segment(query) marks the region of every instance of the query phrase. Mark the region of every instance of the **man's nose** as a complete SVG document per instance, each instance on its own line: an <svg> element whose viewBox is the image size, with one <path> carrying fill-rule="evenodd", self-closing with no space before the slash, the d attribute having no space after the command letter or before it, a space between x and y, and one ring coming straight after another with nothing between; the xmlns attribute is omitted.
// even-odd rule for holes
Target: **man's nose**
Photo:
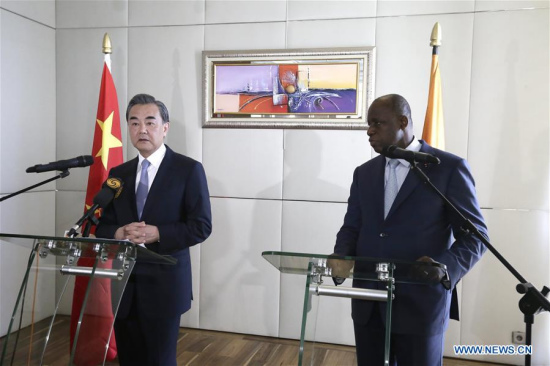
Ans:
<svg viewBox="0 0 550 366"><path fill-rule="evenodd" d="M370 136L375 132L373 127L371 126L369 126L367 130L367 135Z"/></svg>

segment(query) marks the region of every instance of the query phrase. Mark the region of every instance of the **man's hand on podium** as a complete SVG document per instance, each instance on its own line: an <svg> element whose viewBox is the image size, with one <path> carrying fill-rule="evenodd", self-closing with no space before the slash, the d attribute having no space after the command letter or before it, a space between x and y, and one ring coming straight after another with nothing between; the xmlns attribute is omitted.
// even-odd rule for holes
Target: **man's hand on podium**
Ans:
<svg viewBox="0 0 550 366"><path fill-rule="evenodd" d="M441 267L437 266L414 266L412 276L416 279L427 281L433 283L442 283L446 289L450 289L450 282L448 279L447 272L445 266ZM431 258L427 256L423 256L419 258L418 257L417 262L440 264Z"/></svg>
<svg viewBox="0 0 550 366"><path fill-rule="evenodd" d="M354 261L334 258L329 258L327 261L327 267L331 269L332 277L335 285L339 285L343 283L345 279L349 278L352 272L354 265ZM330 256L337 256L339 255L334 253Z"/></svg>

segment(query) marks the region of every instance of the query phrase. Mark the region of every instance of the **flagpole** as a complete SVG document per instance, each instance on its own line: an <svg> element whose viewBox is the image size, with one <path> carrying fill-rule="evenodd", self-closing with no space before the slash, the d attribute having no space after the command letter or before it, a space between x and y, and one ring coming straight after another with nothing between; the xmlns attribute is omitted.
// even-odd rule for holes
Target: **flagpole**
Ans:
<svg viewBox="0 0 550 366"><path fill-rule="evenodd" d="M442 37L441 36L441 28L439 22L436 22L432 30L430 46L432 46L432 55L437 55L438 53L438 48L441 44Z"/></svg>
<svg viewBox="0 0 550 366"><path fill-rule="evenodd" d="M112 49L110 37L109 37L108 33L105 33L103 40L103 48L102 52L104 53L104 60L107 65L109 69L109 71L113 71L111 69L111 61L110 54L112 53Z"/></svg>
<svg viewBox="0 0 550 366"><path fill-rule="evenodd" d="M439 22L436 22L433 27L430 39L430 45L432 48L432 63L431 67L427 107L422 136L422 139L430 145L443 150L445 149L444 124L441 88L441 82L438 57L438 50L441 45L442 34Z"/></svg>

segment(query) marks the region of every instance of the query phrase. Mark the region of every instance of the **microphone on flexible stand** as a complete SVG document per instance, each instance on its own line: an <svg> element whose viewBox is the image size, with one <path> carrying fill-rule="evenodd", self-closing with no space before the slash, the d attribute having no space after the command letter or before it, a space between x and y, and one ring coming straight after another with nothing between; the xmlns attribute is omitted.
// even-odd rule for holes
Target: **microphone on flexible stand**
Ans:
<svg viewBox="0 0 550 366"><path fill-rule="evenodd" d="M93 204L68 232L66 236L71 238L76 236L78 230L86 220L91 221L94 225L98 225L98 221L94 214L96 210L100 208L103 209L109 205L113 200L119 196L122 191L123 182L120 178L110 177L103 183L102 188L96 195L93 200Z"/></svg>
<svg viewBox="0 0 550 366"><path fill-rule="evenodd" d="M85 155L83 156L79 156L75 158L65 160L61 160L44 164L38 164L34 166L27 168L26 171L28 173L39 173L58 170L60 171L64 171L70 168L81 167L86 167L91 165L95 162L91 155Z"/></svg>
<svg viewBox="0 0 550 366"><path fill-rule="evenodd" d="M414 151L401 148L394 145L390 145L383 148L381 154L389 158L406 160L411 163L416 162L420 162L438 164L440 163L440 159L433 155L427 153L419 152Z"/></svg>

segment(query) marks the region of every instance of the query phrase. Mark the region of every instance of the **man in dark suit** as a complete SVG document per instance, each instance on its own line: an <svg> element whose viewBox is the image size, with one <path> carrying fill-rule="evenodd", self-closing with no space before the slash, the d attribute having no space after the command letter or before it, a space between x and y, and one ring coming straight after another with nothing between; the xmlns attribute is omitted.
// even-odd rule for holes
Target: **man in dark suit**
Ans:
<svg viewBox="0 0 550 366"><path fill-rule="evenodd" d="M95 235L103 238L128 239L162 255L169 255L177 259L177 264L173 266L147 263L137 261L126 287L115 322L115 331L120 365L176 366L176 348L181 314L190 309L192 297L192 285L189 247L204 241L211 234L211 211L208 189L204 169L200 163L188 157L176 153L163 143L169 128L169 118L166 106L150 95L138 94L129 103L126 114L131 141L139 152L139 156L111 170L109 175L121 179L125 184L121 195L104 211Z"/></svg>
<svg viewBox="0 0 550 366"><path fill-rule="evenodd" d="M445 206L441 199L410 170L410 163L404 160L390 159L380 155L360 166L354 172L347 211L335 245L335 254L412 261L439 262L447 266L451 286L449 291L442 285L428 285L396 284L391 327L391 365L433 366L442 364L444 333L447 327L453 290L458 282L480 258L485 250L484 244L475 237L461 230L462 220ZM487 230L475 194L474 181L465 160L446 152L431 147L423 141L415 140L409 104L403 97L393 94L378 98L370 106L367 117L369 142L377 153L381 153L384 147L392 145L437 156L441 161L440 165L426 164L421 167L436 187L487 237ZM354 323L358 365L383 365L386 310L385 304L362 300L352 300L352 316ZM384 283L354 280L354 287L383 289ZM393 203L385 197L385 186L396 193Z"/></svg>

